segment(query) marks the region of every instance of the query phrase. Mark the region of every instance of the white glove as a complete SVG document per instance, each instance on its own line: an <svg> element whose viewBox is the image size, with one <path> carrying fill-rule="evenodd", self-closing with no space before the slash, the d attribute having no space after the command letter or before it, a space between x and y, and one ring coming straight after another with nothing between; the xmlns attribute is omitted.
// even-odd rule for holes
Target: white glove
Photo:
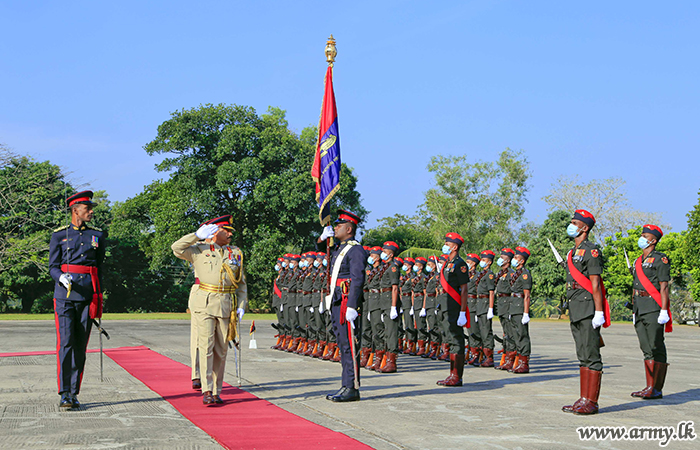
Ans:
<svg viewBox="0 0 700 450"><path fill-rule="evenodd" d="M311 313L314 313L314 308L312 307L310 307L309 310Z"/></svg>
<svg viewBox="0 0 700 450"><path fill-rule="evenodd" d="M524 313L522 319L521 318L521 322L523 325L527 324L530 320L529 314L528 313Z"/></svg>
<svg viewBox="0 0 700 450"><path fill-rule="evenodd" d="M634 326L636 323L636 316L633 312L632 321Z"/></svg>
<svg viewBox="0 0 700 450"><path fill-rule="evenodd" d="M58 281L64 288L68 290L70 287L72 283L72 278L71 274L67 273L62 273L64 274L61 274Z"/></svg>
<svg viewBox="0 0 700 450"><path fill-rule="evenodd" d="M467 322L466 312L462 311L460 311L458 320L457 321L457 325L461 327L463 327Z"/></svg>
<svg viewBox="0 0 700 450"><path fill-rule="evenodd" d="M325 301L323 300L322 299L319 305L319 311L322 315L323 314L325 305L324 306Z"/></svg>
<svg viewBox="0 0 700 450"><path fill-rule="evenodd" d="M358 317L358 313L356 309L348 307L346 311L346 319L348 322L352 322Z"/></svg>
<svg viewBox="0 0 700 450"><path fill-rule="evenodd" d="M242 308L238 308L237 311L239 317L239 321L242 320L243 317L245 313L245 310Z"/></svg>
<svg viewBox="0 0 700 450"><path fill-rule="evenodd" d="M382 313L380 317L382 324L384 321L384 316L386 316Z"/></svg>
<svg viewBox="0 0 700 450"><path fill-rule="evenodd" d="M333 227L329 225L329 226L324 227L324 229L320 237L321 240L325 240L329 238L334 236L334 232Z"/></svg>
<svg viewBox="0 0 700 450"><path fill-rule="evenodd" d="M438 315L438 311L436 308L435 313L435 315Z"/></svg>
<svg viewBox="0 0 700 450"><path fill-rule="evenodd" d="M412 306L409 312L409 315L414 315L414 309Z"/></svg>
<svg viewBox="0 0 700 450"><path fill-rule="evenodd" d="M476 315L474 316L475 322L478 322L478 315Z"/></svg>
<svg viewBox="0 0 700 450"><path fill-rule="evenodd" d="M487 319L491 320L494 316L493 308L489 308L487 314Z"/></svg>
<svg viewBox="0 0 700 450"><path fill-rule="evenodd" d="M427 316L427 312L425 308L422 308L419 314L420 317L425 317Z"/></svg>
<svg viewBox="0 0 700 450"><path fill-rule="evenodd" d="M397 318L398 316L398 312L396 307L394 306L392 306L390 310L390 319L393 320Z"/></svg>
<svg viewBox="0 0 700 450"><path fill-rule="evenodd" d="M668 310L664 310L662 309L657 320L658 324L666 324L670 319L669 315Z"/></svg>
<svg viewBox="0 0 700 450"><path fill-rule="evenodd" d="M592 320L592 324L593 328L598 328L604 324L605 323L605 319L603 311L595 311L595 312L594 316Z"/></svg>
<svg viewBox="0 0 700 450"><path fill-rule="evenodd" d="M280 304L280 312L282 312L284 308L283 304Z"/></svg>
<svg viewBox="0 0 700 450"><path fill-rule="evenodd" d="M299 308L297 305L295 308L295 312L299 313L297 312L299 312Z"/></svg>
<svg viewBox="0 0 700 450"><path fill-rule="evenodd" d="M200 227L196 232L196 236L200 239L207 239L211 238L216 234L219 229L218 225L212 224L205 224Z"/></svg>
<svg viewBox="0 0 700 450"><path fill-rule="evenodd" d="M371 319L371 312L368 312L367 316L367 320L370 321Z"/></svg>

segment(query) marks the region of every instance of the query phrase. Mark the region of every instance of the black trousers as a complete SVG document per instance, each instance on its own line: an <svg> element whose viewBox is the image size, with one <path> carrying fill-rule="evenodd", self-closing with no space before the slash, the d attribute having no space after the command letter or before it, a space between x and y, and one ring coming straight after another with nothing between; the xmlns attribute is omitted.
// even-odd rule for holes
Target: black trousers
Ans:
<svg viewBox="0 0 700 450"><path fill-rule="evenodd" d="M458 326L457 323L461 307L456 301L449 297L447 303L448 328L450 337L450 353L461 355L465 355L465 337L463 327Z"/></svg>
<svg viewBox="0 0 700 450"><path fill-rule="evenodd" d="M664 333L665 325L658 324L658 318L661 311L657 311L639 315L635 321L635 330L637 334L640 346L645 360L653 360L662 363L667 363L667 355L664 338Z"/></svg>
<svg viewBox="0 0 700 450"><path fill-rule="evenodd" d="M582 367L586 367L592 370L598 371L602 371L603 365L600 350L600 333L601 327L593 328L592 323L593 316L575 322L571 322L570 326L575 343L577 356Z"/></svg>
<svg viewBox="0 0 700 450"><path fill-rule="evenodd" d="M67 392L77 396L80 390L86 359L86 353L92 322L89 317L89 309L90 301L76 301L61 299L54 299L57 339L58 379L58 390L59 394Z"/></svg>
<svg viewBox="0 0 700 450"><path fill-rule="evenodd" d="M333 324L333 330L336 337L341 359L341 371L342 387L354 388L355 376L354 368L358 367L357 382L359 387L360 348L359 339L362 333L362 310L358 310L359 316L354 320L355 328L351 329L351 324L348 322L341 324L341 302L334 302L331 308L331 313ZM351 349L351 336L354 336L354 365L353 362L353 355Z"/></svg>

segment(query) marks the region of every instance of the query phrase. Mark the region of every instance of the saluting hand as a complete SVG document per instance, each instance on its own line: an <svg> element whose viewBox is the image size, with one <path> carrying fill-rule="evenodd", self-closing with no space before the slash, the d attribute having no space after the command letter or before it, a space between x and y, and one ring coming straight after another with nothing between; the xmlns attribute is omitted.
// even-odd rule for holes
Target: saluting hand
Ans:
<svg viewBox="0 0 700 450"><path fill-rule="evenodd" d="M196 232L196 236L200 239L208 239L213 237L217 232L219 228L218 225L210 224L205 224L200 227Z"/></svg>

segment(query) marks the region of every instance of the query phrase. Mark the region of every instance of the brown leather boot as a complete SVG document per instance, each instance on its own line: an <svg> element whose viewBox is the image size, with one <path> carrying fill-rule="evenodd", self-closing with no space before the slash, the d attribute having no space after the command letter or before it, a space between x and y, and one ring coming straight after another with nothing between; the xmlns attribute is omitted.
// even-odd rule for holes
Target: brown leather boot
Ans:
<svg viewBox="0 0 700 450"><path fill-rule="evenodd" d="M276 344L271 347L272 349L276 349L278 348L280 343L283 339L283 335L279 334L278 334L274 337L277 337L277 341Z"/></svg>
<svg viewBox="0 0 700 450"><path fill-rule="evenodd" d="M561 408L563 412L572 412L581 405L584 399L587 380L588 370L586 367L580 366L580 397L576 402L571 405L567 405Z"/></svg>
<svg viewBox="0 0 700 450"><path fill-rule="evenodd" d="M408 345L404 345L405 339L399 339L398 344L398 352L401 353L402 353L407 346Z"/></svg>
<svg viewBox="0 0 700 450"><path fill-rule="evenodd" d="M399 349L399 352L403 354L410 354L411 349L412 341L407 341L405 346L404 346L403 350Z"/></svg>
<svg viewBox="0 0 700 450"><path fill-rule="evenodd" d="M308 344L308 342L306 338L302 337L303 338L300 338L299 344L294 352L294 353L299 354L303 354L305 351Z"/></svg>
<svg viewBox="0 0 700 450"><path fill-rule="evenodd" d="M662 390L664 385L667 371L668 364L655 361L653 361L653 377L652 388L642 399L659 399L663 398Z"/></svg>
<svg viewBox="0 0 700 450"><path fill-rule="evenodd" d="M373 364L370 369L379 372L382 362L384 358L385 352L384 350L380 350L375 353L374 358Z"/></svg>
<svg viewBox="0 0 700 450"><path fill-rule="evenodd" d="M393 373L397 371L396 363L397 355L396 353L391 353L389 352L384 355L386 360L383 368L379 371L382 373Z"/></svg>
<svg viewBox="0 0 700 450"><path fill-rule="evenodd" d="M374 363L374 359L375 353L370 351L367 363L364 367L369 370L372 370L372 367Z"/></svg>
<svg viewBox="0 0 700 450"><path fill-rule="evenodd" d="M507 369L508 372L512 372L514 368L518 365L520 356L517 352L515 352L515 356L513 360L513 362L510 368Z"/></svg>
<svg viewBox="0 0 700 450"><path fill-rule="evenodd" d="M290 352L291 352L295 351L298 346L299 340L300 338L297 337L292 339L289 344L285 349L285 351Z"/></svg>
<svg viewBox="0 0 700 450"><path fill-rule="evenodd" d="M653 389L652 384L653 386L654 366L654 360L644 360L645 371L646 381L646 387L642 390L631 393L631 396L636 397L643 398Z"/></svg>
<svg viewBox="0 0 700 450"><path fill-rule="evenodd" d="M427 354L422 355L423 358L427 358L436 359L437 357L437 353L439 350L440 343L436 342L429 342L427 346L426 353Z"/></svg>
<svg viewBox="0 0 700 450"><path fill-rule="evenodd" d="M369 358L370 350L370 349L366 347L362 347L360 351L360 367L366 367Z"/></svg>
<svg viewBox="0 0 700 450"><path fill-rule="evenodd" d="M505 359L505 365L500 369L503 370L512 370L513 364L515 361L516 353L517 352L514 351L510 352L506 352Z"/></svg>
<svg viewBox="0 0 700 450"><path fill-rule="evenodd" d="M336 345L334 350L334 354L331 360L331 361L336 362L340 362L341 359L340 354L340 350L338 346Z"/></svg>
<svg viewBox="0 0 700 450"><path fill-rule="evenodd" d="M588 373L586 378L585 395L581 404L577 408L573 409L573 413L577 415L588 415L595 414L599 411L598 401L601 385L602 375L602 371L597 371L586 368Z"/></svg>
<svg viewBox="0 0 700 450"><path fill-rule="evenodd" d="M450 360L450 344L442 344L441 351L442 353L438 356L437 360L446 361Z"/></svg>
<svg viewBox="0 0 700 450"><path fill-rule="evenodd" d="M469 354L469 358L467 364L478 367L479 365L480 349L476 347L472 348L470 348Z"/></svg>
<svg viewBox="0 0 700 450"><path fill-rule="evenodd" d="M327 345L325 341L319 341L316 346L316 347L315 351L311 354L312 358L321 358L325 349L326 345Z"/></svg>
<svg viewBox="0 0 700 450"><path fill-rule="evenodd" d="M387 359L389 353L387 352L386 351L383 355L379 366L379 369L376 371L382 373L383 370L386 365Z"/></svg>
<svg viewBox="0 0 700 450"><path fill-rule="evenodd" d="M463 382L463 375L465 359L465 355L454 354L450 354L451 372L447 379L443 380L443 382L438 384L443 386L454 387L458 386L462 386Z"/></svg>
<svg viewBox="0 0 700 450"><path fill-rule="evenodd" d="M330 360L332 357L334 353L334 349L335 343L328 343L322 357L323 360Z"/></svg>
<svg viewBox="0 0 700 450"><path fill-rule="evenodd" d="M521 374L529 373L529 356L527 356L519 355L517 359L517 365L515 365L512 371L512 373Z"/></svg>
<svg viewBox="0 0 700 450"><path fill-rule="evenodd" d="M317 342L314 338L308 342L308 343L306 351L302 354L305 356L310 356L314 353L316 349Z"/></svg>
<svg viewBox="0 0 700 450"><path fill-rule="evenodd" d="M493 353L493 349L484 348L482 349L484 357L480 363L480 367L493 367L494 365Z"/></svg>

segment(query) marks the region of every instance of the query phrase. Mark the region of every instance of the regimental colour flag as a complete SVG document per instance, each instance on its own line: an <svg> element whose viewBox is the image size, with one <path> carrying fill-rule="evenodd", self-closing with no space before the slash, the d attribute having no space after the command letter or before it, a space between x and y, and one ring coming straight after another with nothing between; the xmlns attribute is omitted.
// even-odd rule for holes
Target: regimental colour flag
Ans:
<svg viewBox="0 0 700 450"><path fill-rule="evenodd" d="M316 197L319 207L319 220L323 226L330 224L330 201L340 187L340 178L341 162L337 112L332 80L333 68L329 66L326 74L324 95L319 125L319 133L314 161L311 172L312 177L315 182Z"/></svg>
<svg viewBox="0 0 700 450"><path fill-rule="evenodd" d="M249 334L252 335L256 330L254 319L251 324Z"/></svg>

